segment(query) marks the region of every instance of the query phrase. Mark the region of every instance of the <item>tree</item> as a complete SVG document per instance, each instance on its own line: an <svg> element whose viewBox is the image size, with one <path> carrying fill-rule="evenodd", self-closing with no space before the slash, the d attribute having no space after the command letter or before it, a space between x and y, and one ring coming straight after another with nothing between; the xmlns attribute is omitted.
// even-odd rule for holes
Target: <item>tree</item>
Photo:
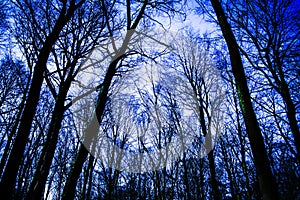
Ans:
<svg viewBox="0 0 300 200"><path fill-rule="evenodd" d="M299 109L299 58L298 47L299 30L297 1L223 1L217 0L189 2L180 1L114 0L69 0L41 1L18 0L0 2L0 19L5 19L0 38L1 51L5 52L0 60L0 164L1 194L14 199L218 199L277 199L299 199L300 165L297 155L296 139L287 99L282 96L287 92L295 111L296 125ZM202 22L197 27L195 18ZM207 19L214 24L205 24ZM201 4L200 10L195 3Z"/></svg>
<svg viewBox="0 0 300 200"><path fill-rule="evenodd" d="M43 76L46 70L46 66L52 47L56 42L61 31L73 15L76 10L83 4L83 0L77 3L73 0L71 0L68 5L66 0L63 3L59 4L58 17L52 16L52 13L46 18L50 24L50 31L40 33L38 38L41 43L34 47L40 50L39 51L35 65L30 87L27 99L16 136L4 173L1 180L0 186L1 194L5 195L6 197L13 196L14 192L14 187L19 167L21 163L24 151L30 131L31 126L38 102L43 80ZM39 20L38 16L30 2L23 2L17 1L15 6L19 8L18 12L25 14L21 17L27 17L28 21L32 22L31 33L26 24L20 22L23 26L23 31L28 33L27 30L34 36L40 28L44 26L43 21ZM46 13L57 9L51 9L51 4L46 9ZM53 23L52 17L57 20Z"/></svg>
<svg viewBox="0 0 300 200"><path fill-rule="evenodd" d="M153 12L149 7L151 6L154 11L156 10L165 12L172 11L176 11L174 7L175 7L176 2L152 2L147 0L143 2L135 2L126 1L126 14L127 18L126 25L126 29L127 31L123 41L119 49L114 49L114 55L111 62L108 67L97 98L96 109L93 115L89 125L86 129L85 141L82 143L90 144L94 137L88 134L95 133L99 132L98 119L101 124L101 121L105 107L110 86L114 76L116 75L119 62L126 56L126 52L129 43L133 35L135 30L144 17L146 16L150 18L147 12ZM86 147L82 144L72 166L71 171L65 185L64 190L63 199L69 198L73 198L75 193L76 184L82 168L88 154ZM110 14L108 11L107 6L103 0L102 2L103 10L104 14L108 19ZM110 32L110 36L114 36L110 25L108 22L108 28ZM135 10L131 7L135 7L134 3L141 6Z"/></svg>
<svg viewBox="0 0 300 200"><path fill-rule="evenodd" d="M296 70L299 63L297 59L299 56L296 49L299 49L300 45L299 40L300 35L299 26L299 15L296 1L290 0L288 1L274 1L248 2L241 1L238 5L234 3L230 5L236 13L229 13L230 20L235 24L239 31L243 34L244 39L239 45L242 53L246 58L254 69L262 73L262 74L267 80L272 88L281 95L286 108L286 113L291 131L293 135L298 159L300 158L300 135L298 123L296 117L296 104L297 98L294 97L294 88L297 84L296 80L300 77ZM242 16L246 11L248 13L243 17L235 17L234 15Z"/></svg>
<svg viewBox="0 0 300 200"><path fill-rule="evenodd" d="M254 158L254 162L256 169L262 195L264 199L279 199L278 188L274 177L271 170L263 139L260 128L255 115L252 104L250 96L246 78L238 45L236 39L230 26L221 4L218 0L211 0L211 3L216 14L217 18L219 24L227 45L230 56L231 64L232 68L232 72L235 78L235 82L239 98L240 107L241 107L246 127L247 132L250 142Z"/></svg>
<svg viewBox="0 0 300 200"><path fill-rule="evenodd" d="M117 50L116 56L110 64L108 68L104 79L102 85L101 89L98 95L98 99L96 105L96 112L92 118L90 123L91 125L87 127L86 131L88 135L94 132L98 132L99 129L97 119L101 119L104 111L108 93L112 80L116 72L118 63L124 55L129 41L132 36L133 32L129 30L133 30L136 28L143 16L147 5L148 5L148 1L145 1L142 5L135 20L132 23L131 18L130 10L131 8L130 1L127 1L127 11L128 19L127 24L128 24L127 28L128 32L127 32L125 37L125 41L119 50ZM70 173L65 185L63 195L63 199L74 198L76 186L77 181L81 171L82 166L88 154L88 151L84 145L82 144L76 157ZM104 14L108 18L109 14L107 11L107 7L102 0L103 11L104 9ZM87 138L92 140L91 136L85 136ZM113 35L113 32L110 32L110 35Z"/></svg>
<svg viewBox="0 0 300 200"><path fill-rule="evenodd" d="M0 71L1 71L0 79L1 81L0 92L1 90L0 102L1 114L0 112L1 120L7 122L1 126L1 130L2 136L0 146L4 143L6 136L7 138L4 151L2 155L0 167L0 175L5 167L6 160L9 154L10 148L11 143L15 134L25 101L26 93L29 83L29 74L21 60L14 60L11 55L6 55L1 61Z"/></svg>
<svg viewBox="0 0 300 200"><path fill-rule="evenodd" d="M218 184L213 147L217 141L213 138L220 133L211 133L214 121L218 124L222 123L221 118L216 119L218 114L222 116L221 111L222 106L221 103L224 100L222 88L221 78L218 74L217 69L209 58L209 52L205 50L204 45L197 37L192 35L192 33L188 33L178 40L174 46L173 64L174 69L183 77L171 75L173 80L175 78L182 82L182 87L186 88L179 92L186 95L184 100L187 107L196 112L197 119L196 122L201 128L201 134L200 138L210 139L211 141L205 141L204 145L207 145L208 157L210 176L210 183L212 190L211 196L215 199L220 199L221 197ZM184 159L183 166L187 167L188 161ZM189 182L187 179L186 183L186 187L189 187ZM197 132L197 129L191 129L190 131ZM215 131L220 132L220 129L216 128ZM189 195L187 199L190 199Z"/></svg>
<svg viewBox="0 0 300 200"><path fill-rule="evenodd" d="M59 48L54 48L52 52L56 60L55 64L57 68L55 72L48 72L51 77L46 77L46 81L53 94L56 101L54 109L52 113L52 119L50 123L46 141L40 157L36 171L26 198L29 199L40 199L43 195L44 190L47 178L52 161L54 155L65 110L69 108L68 106L64 106L69 89L76 76L81 69L80 60L86 56L99 42L101 38L105 35L104 26L101 7L99 5L97 10L97 4L84 3L80 11L76 12L69 22L72 24L76 24L76 26L71 26L62 30L62 36L58 38ZM56 72L58 78L55 80L60 79L58 95L50 78L55 76ZM88 41L83 45L84 40ZM69 45L72 49L67 49ZM72 38L71 42L68 38ZM61 55L64 58L60 59ZM71 45L76 43L78 45ZM76 28L79 31L75 31ZM59 72L63 70L63 73ZM97 33L93 35L92 33ZM67 60L67 62L63 61Z"/></svg>

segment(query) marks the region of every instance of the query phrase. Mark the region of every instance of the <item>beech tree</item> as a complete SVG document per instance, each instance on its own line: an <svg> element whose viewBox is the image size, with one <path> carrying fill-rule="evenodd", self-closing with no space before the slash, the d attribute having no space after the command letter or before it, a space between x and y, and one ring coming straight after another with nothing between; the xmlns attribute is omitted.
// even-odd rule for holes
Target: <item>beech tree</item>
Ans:
<svg viewBox="0 0 300 200"><path fill-rule="evenodd" d="M172 2L169 7L168 2L152 2L147 0L142 2L134 2L126 1L126 29L127 31L124 40L119 49L114 49L114 54L111 62L108 67L99 92L98 94L95 112L92 117L90 121L90 125L86 129L86 133L85 137L89 144L93 140L93 136L88 134L95 133L99 132L98 119L101 123L101 118L102 118L109 91L109 88L113 79L117 72L119 62L126 56L126 52L129 43L135 30L138 26L142 19L147 15L148 7L152 6L154 8L157 6L158 11L160 9L163 11L174 10L172 7L176 2ZM75 159L68 178L65 185L63 195L63 199L73 198L75 193L76 185L79 176L81 172L82 167L85 161L88 154L88 151L84 145L82 144L77 155ZM109 14L107 6L103 0L102 2L103 12L106 18L109 19ZM108 23L108 28L110 36L113 36L113 31L110 24ZM138 9L134 10L132 8L135 3L141 6Z"/></svg>
<svg viewBox="0 0 300 200"><path fill-rule="evenodd" d="M0 67L0 188L2 198L11 199L259 199L300 199L300 168L297 134L299 130L299 28L299 9L295 0L281 1L225 1L217 0L197 1L109 0L63 0L45 1L18 0L0 2L0 46L1 50Z"/></svg>
<svg viewBox="0 0 300 200"><path fill-rule="evenodd" d="M223 9L221 3L217 0L211 0L212 5L215 12L229 51L232 69L233 74L235 78L235 82L239 98L240 107L241 107L246 126L247 131L251 146L254 158L254 163L256 167L259 182L261 191L264 199L279 199L278 188L274 177L271 170L270 163L266 151L265 146L259 125L255 114L253 108L248 87L244 69L242 62L241 56L237 42Z"/></svg>
<svg viewBox="0 0 300 200"><path fill-rule="evenodd" d="M36 171L26 198L29 199L39 199L43 194L51 163L54 155L65 110L68 109L68 106L64 106L67 96L70 87L77 74L80 69L80 65L79 61L83 58L99 43L100 39L106 33L101 33L104 29L104 19L102 18L101 7L98 7L98 11L95 9L98 5L86 3L82 5L82 9L80 12L76 12L69 22L78 26L71 26L62 30L62 35L58 40L58 48L53 48L52 53L55 59L55 64L57 68L55 71L48 71L49 77L46 77L46 81L56 101L54 109L52 113L52 120L50 123L50 128L47 134L47 139L44 145ZM60 80L58 93L57 92L52 80L50 80L55 78L56 80ZM69 38L74 39L69 42ZM69 51L68 46L72 47ZM91 6L95 6L92 10ZM92 34L96 32L98 34ZM57 78L55 77L57 72Z"/></svg>
<svg viewBox="0 0 300 200"><path fill-rule="evenodd" d="M1 192L4 196L8 197L13 195L14 187L19 167L21 163L25 147L37 105L43 81L43 76L46 70L46 65L52 48L58 38L61 31L77 9L82 5L84 1L79 2L71 1L67 5L67 1L59 3L59 10L58 10L45 6L46 12L52 12L46 19L50 24L49 29L45 32L37 33L40 27L45 25L43 21L38 20L36 17L38 16L30 2L23 2L17 1L15 5L18 9L16 14L23 13L22 17L27 16L28 20L33 22L31 31L28 29L27 24L22 23L24 32L29 31L29 34L36 34L41 37L38 38L40 43L36 46L39 52L37 56L31 81L31 85L28 94L26 103L20 121L20 123L13 146L4 171L0 184ZM52 24L52 17L57 20ZM53 9L57 13L53 16ZM31 41L34 42L39 42L37 41Z"/></svg>
<svg viewBox="0 0 300 200"><path fill-rule="evenodd" d="M290 128L294 138L294 141L297 152L300 152L300 135L298 123L296 117L296 107L297 99L292 97L296 94L294 88L298 83L294 80L298 79L297 68L298 63L297 58L299 55L296 50L299 48L299 22L299 15L296 1L275 1L249 2L240 1L239 4L232 3L230 7L233 7L236 13L229 13L230 19L237 27L242 34L244 34L245 42L241 42L240 46L241 52L247 59L255 70L260 71L264 77L268 80L269 84L280 94L285 104L286 114L289 121ZM243 17L234 17L234 15L243 15L244 11L248 13ZM299 153L297 153L297 157L299 158Z"/></svg>
<svg viewBox="0 0 300 200"><path fill-rule="evenodd" d="M186 103L197 112L197 119L200 124L202 137L206 140L210 137L210 145L215 145L215 138L220 133L210 132L215 128L211 128L214 126L213 122L222 111L222 103L224 100L221 79L217 70L209 56L209 52L205 48L204 44L191 33L187 33L187 37L185 34L179 41L176 41L173 62L174 67L178 72L183 74L183 77L174 77L187 83L188 89L181 91L181 93L186 93L187 95L192 97L193 101L189 101L185 98ZM218 178L216 174L216 167L214 155L214 150L208 150L208 157L210 176L210 183L212 191L212 195L214 199L220 199L221 195L219 189ZM183 164L187 169L188 159ZM187 179L186 183L186 187L189 187L189 182ZM215 131L221 131L216 128ZM188 195L188 199L192 198ZM221 121L216 122L221 124Z"/></svg>

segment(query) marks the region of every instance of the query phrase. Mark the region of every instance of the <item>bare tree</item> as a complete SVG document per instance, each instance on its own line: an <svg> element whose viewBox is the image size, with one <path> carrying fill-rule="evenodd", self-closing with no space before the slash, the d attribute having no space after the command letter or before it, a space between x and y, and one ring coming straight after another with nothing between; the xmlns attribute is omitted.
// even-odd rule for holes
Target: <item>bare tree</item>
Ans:
<svg viewBox="0 0 300 200"><path fill-rule="evenodd" d="M49 171L55 151L65 110L68 109L68 106L64 106L69 89L73 81L80 70L80 60L86 56L97 44L98 46L101 37L105 36L105 33L101 31L104 29L104 21L101 8L97 10L93 8L97 4L89 4L87 3L82 5L82 11L76 12L69 22L77 25L68 27L62 30L62 36L58 39L59 47L53 49L52 53L55 59L56 70L52 71L48 71L49 77L46 77L46 81L53 94L56 101L52 115L52 120L50 123L50 128L47 134L47 139L44 145L36 171L26 198L29 199L38 199L42 197ZM56 82L60 81L58 86L59 90L56 95L56 88L54 85L52 80ZM73 48L68 49L68 45ZM71 42L68 38L72 38ZM92 34L96 32L98 34ZM87 41L84 44L83 41Z"/></svg>
<svg viewBox="0 0 300 200"><path fill-rule="evenodd" d="M271 170L270 163L266 151L264 142L258 122L255 114L253 108L248 87L244 69L239 49L237 42L230 25L227 20L227 18L221 4L218 0L211 0L211 3L216 14L218 22L226 42L229 51L231 63L232 71L234 76L238 94L239 98L239 103L242 110L247 132L250 142L254 158L254 162L257 172L257 174L260 186L260 189L264 199L279 199L278 188L274 177Z"/></svg>
<svg viewBox="0 0 300 200"><path fill-rule="evenodd" d="M41 20L32 6L28 1L23 2L17 1L15 5L20 9L16 12L19 14L24 13L21 17L20 25L25 33L31 34L32 36L37 35L40 43L34 47L38 49L37 61L36 61L29 91L26 103L20 122L20 124L4 173L1 180L1 193L7 197L14 195L14 187L19 167L21 163L24 151L30 131L31 126L38 102L43 81L43 77L46 70L46 64L53 46L56 42L62 29L70 19L78 8L82 5L84 1L77 3L71 0L68 5L66 1L58 4L59 10L50 8L54 5L47 2L50 5L40 10L41 14L45 8L46 12L50 14ZM44 26L44 19L48 20L47 25L51 24L45 32L39 32L40 28ZM53 16L53 9L57 12L58 17ZM31 22L32 27L29 30L27 22ZM28 20L25 25L23 18ZM53 24L53 18L57 20Z"/></svg>
<svg viewBox="0 0 300 200"><path fill-rule="evenodd" d="M177 85L176 87L184 89L177 89L184 95L184 99L180 100L195 113L197 117L196 123L201 127L201 134L204 139L203 144L207 149L210 174L210 183L212 190L211 196L212 195L214 199L220 199L221 195L219 190L219 186L216 173L213 146L216 142L215 138L219 133L220 129L216 127L212 128L215 125L212 123L222 124L222 119L215 116L220 115L222 118L222 107L221 103L224 99L224 91L222 89L221 77L219 76L216 66L215 68L213 62L209 57L209 52L205 50L204 46L192 33L188 33L179 38L174 46L174 54L172 66L182 77L179 76L175 77L182 85ZM186 177L186 187L189 187L189 178ZM184 167L188 163L188 159L184 161ZM198 127L190 130L196 132L197 132ZM191 197L187 196L188 200Z"/></svg>
<svg viewBox="0 0 300 200"><path fill-rule="evenodd" d="M255 2L241 1L238 3L230 3L229 7L233 8L236 13L229 13L230 19L243 36L240 46L241 53L243 54L254 69L260 72L266 79L272 88L276 90L281 96L285 105L286 113L293 136L298 158L299 160L300 144L300 135L298 123L296 117L296 105L298 100L295 96L295 90L294 88L297 84L297 79L300 79L296 69L300 62L296 59L300 56L297 50L300 46L299 39L300 35L299 26L299 9L296 1L290 0L288 1L267 1ZM241 16L236 18L236 15Z"/></svg>
<svg viewBox="0 0 300 200"><path fill-rule="evenodd" d="M111 62L108 67L99 92L98 94L95 113L93 115L89 125L86 130L85 140L87 140L82 143L89 144L93 139L92 133L96 133L99 131L98 120L101 122L101 118L103 117L103 113L105 109L105 105L107 101L107 97L109 92L109 88L113 79L117 72L118 66L120 62L126 55L127 48L130 41L133 35L135 30L138 26L144 17L150 17L146 14L151 13L150 5L154 8L154 9L166 11L170 10L173 11L175 10L174 6L176 2L171 3L170 7L167 3L169 2L152 2L147 0L143 2L136 2L126 1L126 14L127 18L126 23L126 29L127 31L123 41L121 44L119 49L114 49L114 55ZM72 198L74 197L75 190L78 178L81 172L82 167L85 161L88 154L88 151L84 145L82 144L76 157L72 167L64 189L63 199ZM102 0L103 12L107 19L111 18L110 17L106 3ZM110 32L110 36L114 36L113 35L112 25L108 23L108 28ZM132 9L134 8L133 4L139 5L138 9ZM113 42L114 48L115 48L114 40Z"/></svg>
<svg viewBox="0 0 300 200"><path fill-rule="evenodd" d="M1 66L0 68L1 72L1 76L0 78L1 82L1 86L0 88L1 92L0 105L1 111L0 116L2 121L7 123L2 124L1 127L2 138L1 139L0 146L2 146L4 142L6 137L7 137L5 146L3 154L1 159L0 170L1 175L6 164L6 160L9 154L11 144L17 130L18 122L21 116L23 107L25 102L26 94L29 83L29 74L26 69L22 62L17 60L15 61L11 56L7 55L6 57L1 60Z"/></svg>

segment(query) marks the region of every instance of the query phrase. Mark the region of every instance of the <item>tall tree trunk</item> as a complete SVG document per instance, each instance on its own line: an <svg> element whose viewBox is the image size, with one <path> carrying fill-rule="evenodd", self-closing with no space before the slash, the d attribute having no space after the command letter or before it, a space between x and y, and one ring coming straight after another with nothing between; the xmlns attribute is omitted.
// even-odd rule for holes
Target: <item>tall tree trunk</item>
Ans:
<svg viewBox="0 0 300 200"><path fill-rule="evenodd" d="M236 116L237 130L239 142L241 145L241 160L242 170L244 174L245 178L245 186L247 190L247 193L248 197L246 198L251 198L250 187L249 175L248 172L246 160L246 148L245 148L247 144L246 143L242 128L240 115L238 105L238 97L236 91L234 87L234 83L232 80L231 87L233 91L233 98L234 108ZM238 156L237 154L236 156Z"/></svg>
<svg viewBox="0 0 300 200"><path fill-rule="evenodd" d="M297 152L297 157L300 163L300 133L298 123L296 117L296 109L294 104L293 103L289 89L287 84L282 75L281 89L280 93L281 93L283 99L286 106L288 120L289 120L291 131L293 135L296 148Z"/></svg>
<svg viewBox="0 0 300 200"><path fill-rule="evenodd" d="M100 122L105 109L105 106L107 99L109 89L112 79L116 72L116 67L119 60L120 59L115 59L110 65L107 72L99 93L98 98L96 105L96 111L93 115L92 119L85 132L85 140L88 140L88 142L92 142L93 138L93 134L97 134L99 131L99 122ZM82 170L82 167L88 155L88 151L84 145L85 142L80 145L80 147L79 151L75 159L70 172L67 179L66 183L64 187L62 198L64 200L70 199L74 199L75 192L78 179Z"/></svg>
<svg viewBox="0 0 300 200"><path fill-rule="evenodd" d="M272 173L266 151L261 131L253 108L249 91L245 74L238 45L232 30L227 20L226 16L219 0L211 0L212 5L215 12L229 51L233 74L235 78L235 81L238 93L239 101L242 112L246 126L246 128L253 154L254 162L256 169L261 192L265 200L274 200L279 199L278 187L275 179Z"/></svg>
<svg viewBox="0 0 300 200"><path fill-rule="evenodd" d="M26 198L27 200L42 199L47 179L52 162L58 140L59 132L63 118L65 110L64 104L67 94L72 82L73 78L73 73L78 59L74 59L70 65L70 71L68 76L65 82L61 83L61 85L56 100L55 106L53 112L52 118L49 126L49 130L47 134L47 139L41 153L35 173L28 192Z"/></svg>
<svg viewBox="0 0 300 200"><path fill-rule="evenodd" d="M21 103L20 103L18 112L16 116L15 121L11 129L9 134L8 134L6 143L4 151L1 159L0 166L0 175L1 175L4 169L6 163L7 157L8 159L9 152L11 145L12 141L13 143L13 138L17 131L17 130L19 123L20 118L21 120L23 110L25 103L26 99L26 95L24 92L22 99ZM26 90L28 87L27 85Z"/></svg>
<svg viewBox="0 0 300 200"><path fill-rule="evenodd" d="M76 191L76 187L79 176L82 170L82 167L88 155L88 151L82 143L80 146L80 148L78 153L72 165L72 166L71 170L68 176L64 187L62 196L62 200L65 200L74 199ZM93 129L92 131L97 131L97 127L89 127L89 131L91 131L91 129Z"/></svg>
<svg viewBox="0 0 300 200"><path fill-rule="evenodd" d="M89 178L88 182L88 186L86 194L86 198L84 199L88 200L92 198L90 198L91 194L92 187L93 181L93 171L95 166L93 162L94 160L94 159L91 155L91 162L92 166L89 166L89 171L88 180Z"/></svg>
<svg viewBox="0 0 300 200"><path fill-rule="evenodd" d="M208 154L209 167L210 171L210 181L212 190L213 198L214 199L216 200L221 199L221 195L218 187L218 183L216 178L215 163L213 155L213 148ZM199 106L198 110L199 109L201 129L204 137L206 137L208 133L207 130L207 126L205 121L204 110L204 106L203 99L201 95L200 91L198 91L200 99L199 97L200 108ZM196 94L197 94L197 90L193 87ZM210 145L212 145L210 141Z"/></svg>
<svg viewBox="0 0 300 200"><path fill-rule="evenodd" d="M92 180L92 173L94 168L93 161L94 163L94 159L93 155L90 155L89 157L89 161L87 166L85 170L84 177L83 187L82 190L80 199L83 200L88 200L90 199L90 195Z"/></svg>
<svg viewBox="0 0 300 200"><path fill-rule="evenodd" d="M27 100L21 120L19 129L16 135L15 141L4 172L0 185L0 191L1 195L8 197L12 197L14 193L14 188L19 167L21 163L23 156L28 137L30 133L31 126L39 100L40 94L41 89L43 81L43 76L46 69L46 64L48 60L52 47L57 40L61 31L66 24L73 15L76 9L81 6L84 0L80 2L76 6L74 1L71 2L68 11L66 2L64 3L59 16L55 24L51 33L47 36L42 48L39 54L34 70L33 77L31 83Z"/></svg>
<svg viewBox="0 0 300 200"><path fill-rule="evenodd" d="M148 0L145 0L143 4L138 13L136 18L132 24L128 21L127 33L124 40L123 44L110 64L107 71L99 93L97 102L96 107L96 111L93 115L92 119L86 130L85 140L90 140L88 141L92 143L93 137L91 134L99 133L99 127L98 123L101 122L102 115L103 115L110 85L114 75L115 75L118 62L123 58L126 51L129 43L136 28L143 16L146 8L148 4ZM79 177L84 163L88 155L88 151L82 143L80 147L79 151L74 161L70 172L67 179L63 190L62 199L65 200L74 199L77 181ZM104 14L107 15L107 11L104 2L103 5ZM130 9L130 3L126 6Z"/></svg>
<svg viewBox="0 0 300 200"><path fill-rule="evenodd" d="M26 198L28 200L42 199L45 186L48 175L55 151L58 138L59 132L63 118L64 111L64 102L67 92L66 90L66 92L62 92L58 95L53 114L49 127L50 127L48 132L47 135L47 139L45 143L45 145L40 156L36 170L28 192Z"/></svg>

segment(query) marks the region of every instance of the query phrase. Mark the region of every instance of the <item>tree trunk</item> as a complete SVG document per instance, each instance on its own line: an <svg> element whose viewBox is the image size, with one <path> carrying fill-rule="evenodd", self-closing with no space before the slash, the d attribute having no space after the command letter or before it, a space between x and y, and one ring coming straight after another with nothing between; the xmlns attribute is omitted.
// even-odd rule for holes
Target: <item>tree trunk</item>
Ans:
<svg viewBox="0 0 300 200"><path fill-rule="evenodd" d="M286 105L287 115L290 125L291 131L293 135L296 148L297 152L297 157L300 163L300 133L299 128L296 117L296 110L292 100L288 86L283 77L283 80L281 84L281 90L280 92L284 101L285 105Z"/></svg>
<svg viewBox="0 0 300 200"><path fill-rule="evenodd" d="M218 0L211 0L211 2L215 12L229 51L233 74L235 78L235 83L237 88L239 100L240 105L246 126L246 130L249 138L251 147L253 152L254 162L256 169L261 192L264 200L274 200L279 199L278 187L275 179L272 173L264 144L263 137L253 108L249 91L245 74L238 45L236 41L235 37L229 24L226 18L223 8Z"/></svg>
<svg viewBox="0 0 300 200"><path fill-rule="evenodd" d="M72 82L73 78L73 73L77 62L76 58L70 65L70 71L68 76L66 80L60 87L59 93L58 93L51 121L49 126L49 130L47 134L47 139L41 153L35 173L28 192L26 198L27 200L36 199L42 199L47 179L52 162L58 140L59 133L65 110L64 104L67 94Z"/></svg>
<svg viewBox="0 0 300 200"><path fill-rule="evenodd" d="M99 133L99 126L98 124L101 120L104 111L109 89L112 79L116 72L117 63L123 58L126 51L131 38L136 28L143 16L147 5L148 5L148 0L145 0L135 20L132 25L130 30L127 30L127 33L125 37L124 42L111 63L110 64L106 73L105 78L102 84L101 89L98 95L98 98L96 106L96 112L93 116L91 122L88 126L86 130L86 135L85 139L89 139L92 143L93 137L91 134ZM79 151L72 166L71 170L66 181L65 188L64 186L62 197L63 200L74 199L77 181L80 175L82 167L86 159L88 154L87 150L82 143L80 147ZM105 14L107 12L105 6L104 7Z"/></svg>
<svg viewBox="0 0 300 200"><path fill-rule="evenodd" d="M81 200L88 200L90 199L90 195L92 184L92 178L93 180L92 174L94 167L94 157L91 155L90 154L88 165L85 171L83 187L81 194Z"/></svg>
<svg viewBox="0 0 300 200"><path fill-rule="evenodd" d="M54 155L58 138L59 132L63 118L64 112L64 102L67 92L67 91L60 94L59 94L57 99L53 113L53 115L49 126L49 130L47 134L47 139L46 141L37 165L35 173L28 192L26 198L28 200L42 199L46 182L52 162Z"/></svg>
<svg viewBox="0 0 300 200"><path fill-rule="evenodd" d="M99 124L101 120L101 118L104 112L109 89L112 79L116 72L116 67L119 59L116 59L115 61L111 63L109 67L102 85L102 89L100 91L98 96L98 100L96 106L96 113L94 113L92 119L85 132L85 140L88 140L88 142L92 142L93 138L93 134L97 134L99 131ZM77 155L73 164L65 185L63 192L62 199L65 200L70 199L74 199L74 197L76 189L77 181L79 177L82 170L82 167L88 155L88 151L86 148L83 143L80 146L79 152Z"/></svg>
<svg viewBox="0 0 300 200"><path fill-rule="evenodd" d="M210 177L213 199L217 200L222 198L221 197L220 192L218 187L218 183L216 178L215 163L213 155L213 148L208 154L209 167L210 171ZM199 99L200 107L197 109L199 109L201 129L204 137L206 137L208 133L207 132L207 128L205 120L204 112L203 99L200 92L199 96L200 97ZM194 89L195 93L197 92L194 86ZM212 145L211 141L210 140L209 144ZM199 92L201 91L197 91Z"/></svg>
<svg viewBox="0 0 300 200"><path fill-rule="evenodd" d="M31 83L27 100L20 122L20 126L16 135L15 141L4 172L0 185L0 192L2 196L9 197L13 197L14 192L14 188L18 172L23 156L25 148L30 132L31 126L39 100L41 88L42 86L44 73L46 69L46 64L48 60L52 47L57 40L61 31L66 24L73 15L75 11L83 2L82 0L78 5L71 4L67 13L66 4L65 2L63 6L59 16L55 24L51 33L47 37L39 54L37 62L34 69L33 77Z"/></svg>
<svg viewBox="0 0 300 200"><path fill-rule="evenodd" d="M23 96L24 95L20 104L18 112L11 130L7 137L7 139L4 151L1 159L0 166L0 175L1 175L5 166L7 158L8 158L9 152L11 145L12 141L13 143L13 138L17 131L17 128L19 124L19 120L21 119L22 114L22 110L23 110L26 99L26 95L24 92Z"/></svg>

